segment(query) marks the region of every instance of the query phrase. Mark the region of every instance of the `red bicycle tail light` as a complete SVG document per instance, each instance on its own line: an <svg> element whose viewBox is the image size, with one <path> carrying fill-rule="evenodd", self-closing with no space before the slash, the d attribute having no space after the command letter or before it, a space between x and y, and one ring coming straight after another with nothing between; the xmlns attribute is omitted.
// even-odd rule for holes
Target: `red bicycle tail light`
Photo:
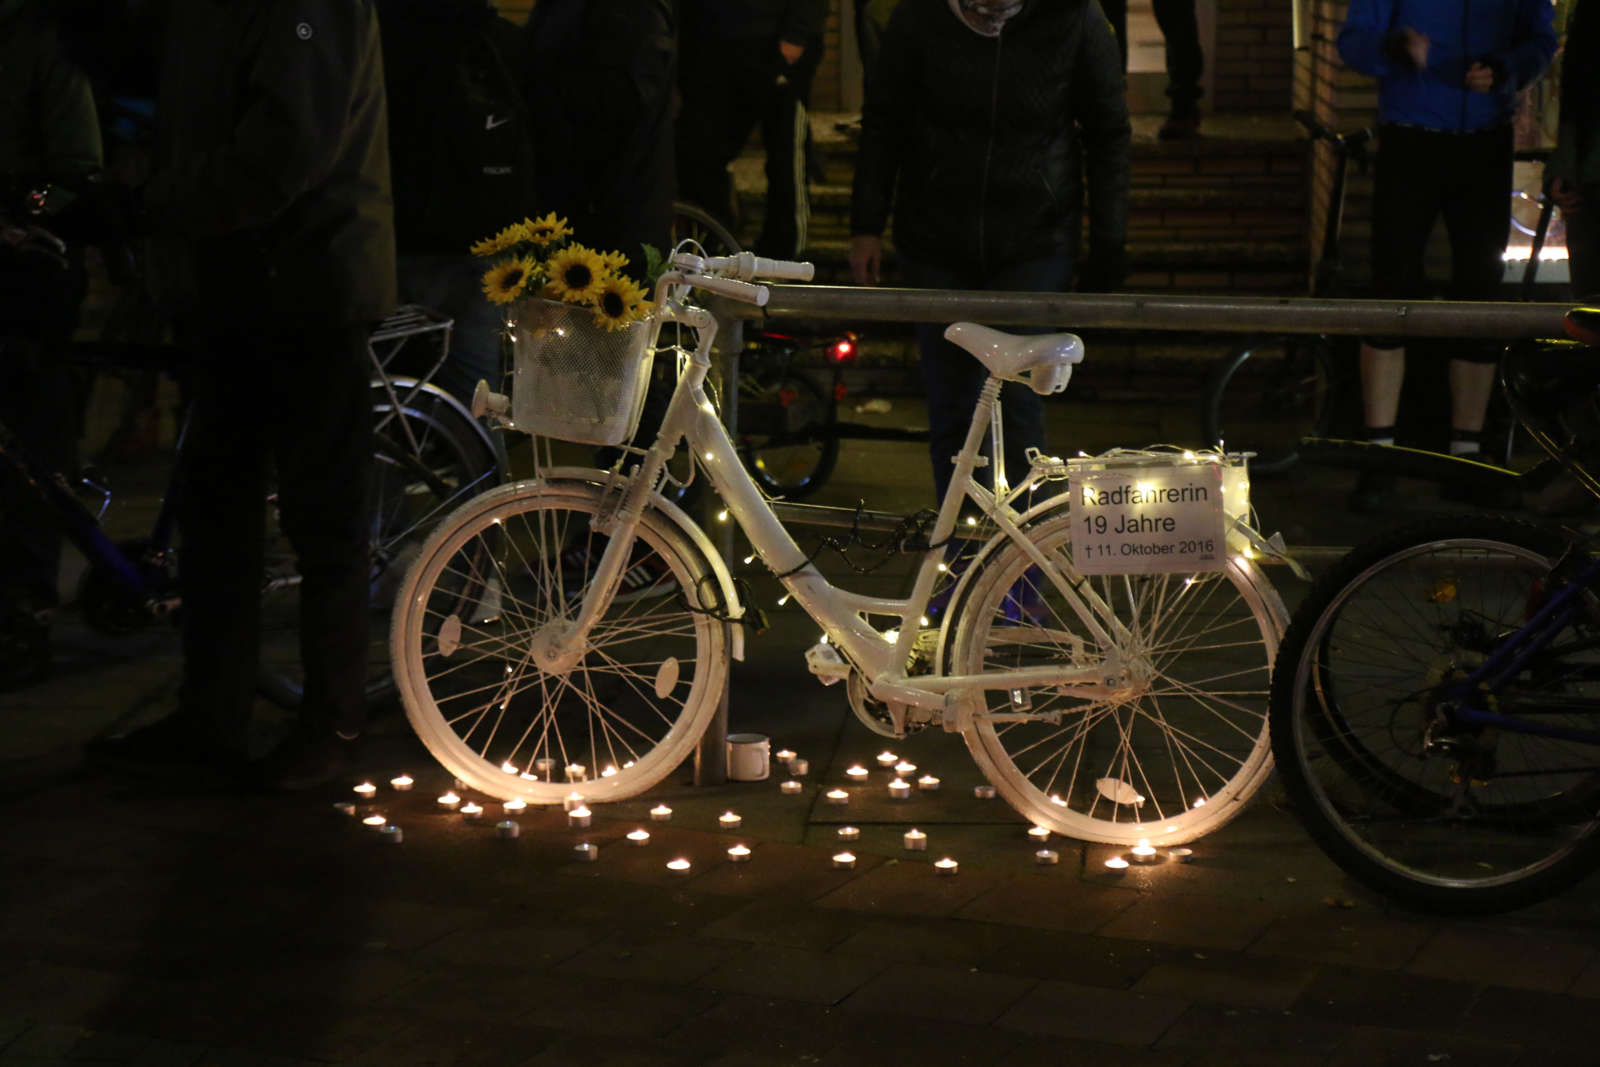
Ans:
<svg viewBox="0 0 1600 1067"><path fill-rule="evenodd" d="M854 357L856 351L854 339L850 337L845 337L834 342L829 351L829 360L834 363L842 363Z"/></svg>

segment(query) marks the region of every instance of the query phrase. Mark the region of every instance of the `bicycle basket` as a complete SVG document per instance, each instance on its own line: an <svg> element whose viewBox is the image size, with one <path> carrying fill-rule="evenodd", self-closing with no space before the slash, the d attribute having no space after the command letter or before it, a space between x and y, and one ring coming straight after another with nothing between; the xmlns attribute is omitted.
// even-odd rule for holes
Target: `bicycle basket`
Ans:
<svg viewBox="0 0 1600 1067"><path fill-rule="evenodd" d="M512 420L522 432L595 445L618 445L630 439L637 428L649 380L653 353L649 346L651 323L636 322L621 330L609 331L595 323L589 308L538 298L518 300L509 324L514 350Z"/></svg>

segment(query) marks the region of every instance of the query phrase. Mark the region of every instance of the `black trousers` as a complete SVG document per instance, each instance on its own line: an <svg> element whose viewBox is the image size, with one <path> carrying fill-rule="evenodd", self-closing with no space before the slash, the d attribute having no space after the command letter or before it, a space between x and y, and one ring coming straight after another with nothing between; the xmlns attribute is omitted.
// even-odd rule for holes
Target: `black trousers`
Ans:
<svg viewBox="0 0 1600 1067"><path fill-rule="evenodd" d="M300 643L305 682L302 726L358 732L364 723L369 586L368 490L372 443L365 326L338 324L262 334L210 333L201 337L188 384L191 405L179 489L180 566L184 668L179 711L209 725L215 742L232 751L244 751L258 672L266 500L274 476L280 524L297 556L300 574Z"/></svg>
<svg viewBox="0 0 1600 1067"><path fill-rule="evenodd" d="M1167 92L1175 112L1193 112L1202 93L1199 82L1203 71L1203 54L1200 46L1195 0L1152 0L1153 12L1163 36L1168 84ZM1121 47L1124 71L1127 65L1127 0L1101 0L1101 5Z"/></svg>
<svg viewBox="0 0 1600 1067"><path fill-rule="evenodd" d="M775 41L726 42L683 39L681 45L680 82L682 105L677 121L678 195L731 224L732 192L728 167L759 123L764 148L767 189L764 224L753 250L765 256L793 259L805 248L809 215L805 152L806 130L805 109L822 46L813 41L796 64L784 64Z"/></svg>

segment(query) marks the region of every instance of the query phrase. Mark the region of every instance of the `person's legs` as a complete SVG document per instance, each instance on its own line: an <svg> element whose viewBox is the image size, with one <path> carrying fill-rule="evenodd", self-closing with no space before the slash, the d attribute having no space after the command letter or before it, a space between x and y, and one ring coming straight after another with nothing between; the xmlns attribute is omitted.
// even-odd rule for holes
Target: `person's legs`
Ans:
<svg viewBox="0 0 1600 1067"><path fill-rule="evenodd" d="M1572 294L1575 300L1592 303L1600 299L1600 183L1582 185L1583 209L1573 214L1564 216Z"/></svg>
<svg viewBox="0 0 1600 1067"><path fill-rule="evenodd" d="M500 338L504 328L501 309L486 299L482 287L483 265L475 256L402 256L398 263L399 290L404 301L421 304L449 316L453 320L448 357L432 381L469 408L478 380L486 380L495 391L503 391Z"/></svg>
<svg viewBox="0 0 1600 1067"><path fill-rule="evenodd" d="M764 256L783 259L795 259L807 243L809 216L806 156L808 120L805 102L809 97L810 83L820 57L820 44L808 49L798 62L781 69L767 91L761 115L761 125L767 187L763 227L753 250Z"/></svg>
<svg viewBox="0 0 1600 1067"><path fill-rule="evenodd" d="M1198 102L1202 94L1200 79L1203 72L1203 60L1194 0L1152 0L1154 14L1163 35L1168 82L1167 94L1171 102L1170 114L1158 135L1165 140L1196 136L1201 123Z"/></svg>
<svg viewBox="0 0 1600 1067"><path fill-rule="evenodd" d="M759 112L751 99L762 100L770 83L770 64L757 64L748 51L756 46L745 42L695 41L684 39L678 76L682 103L676 121L676 160L678 197L706 210L736 233L731 180L727 169L756 123Z"/></svg>

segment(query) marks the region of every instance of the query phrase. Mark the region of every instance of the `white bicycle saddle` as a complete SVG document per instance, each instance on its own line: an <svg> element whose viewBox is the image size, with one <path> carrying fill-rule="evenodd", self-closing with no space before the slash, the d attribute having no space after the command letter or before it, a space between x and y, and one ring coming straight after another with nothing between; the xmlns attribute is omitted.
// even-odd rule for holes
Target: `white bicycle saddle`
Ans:
<svg viewBox="0 0 1600 1067"><path fill-rule="evenodd" d="M1084 352L1081 338L1068 332L1040 335L1014 335L970 322L958 322L947 327L944 336L982 362L992 374L1004 380L1026 382L1038 395L1047 395L1064 390L1068 386L1073 365L1081 362Z"/></svg>

